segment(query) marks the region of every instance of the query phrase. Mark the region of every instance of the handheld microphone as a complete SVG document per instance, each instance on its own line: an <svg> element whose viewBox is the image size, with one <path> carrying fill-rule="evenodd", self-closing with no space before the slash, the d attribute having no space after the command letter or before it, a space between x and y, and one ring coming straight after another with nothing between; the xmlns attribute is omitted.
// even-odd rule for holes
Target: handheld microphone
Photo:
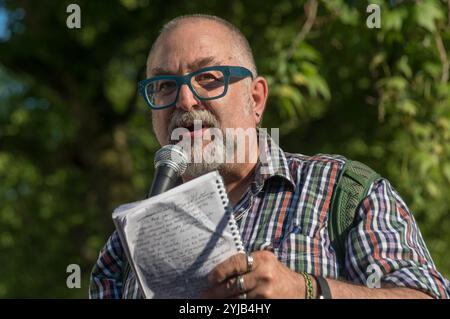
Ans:
<svg viewBox="0 0 450 319"><path fill-rule="evenodd" d="M176 145L166 145L156 152L154 161L155 165L155 175L150 189L147 195L147 198L160 194L172 188L176 185L178 178L183 174L186 169L188 160L186 154L180 146Z"/></svg>

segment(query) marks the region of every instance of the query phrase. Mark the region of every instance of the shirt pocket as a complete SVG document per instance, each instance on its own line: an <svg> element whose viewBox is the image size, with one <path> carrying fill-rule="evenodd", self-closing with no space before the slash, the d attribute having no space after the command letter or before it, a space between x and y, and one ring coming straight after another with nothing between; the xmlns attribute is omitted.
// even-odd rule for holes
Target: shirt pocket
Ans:
<svg viewBox="0 0 450 319"><path fill-rule="evenodd" d="M304 228L300 225L294 221L288 225L283 227L284 231L282 231L281 235L276 235L276 232L273 232L262 237L256 239L251 246L251 250L271 250L275 252L285 251L290 245L294 242L296 247L302 247L301 243L308 244L306 243L311 243L313 239L318 240L318 233L314 232L312 237L309 233L303 233Z"/></svg>
<svg viewBox="0 0 450 319"><path fill-rule="evenodd" d="M286 217L282 224L284 224L282 228L284 230L279 239L277 246L279 246L291 236L294 234L314 238L318 237L320 229L323 227L324 219L316 208L312 209L302 209L299 207L295 207L297 208L286 211Z"/></svg>

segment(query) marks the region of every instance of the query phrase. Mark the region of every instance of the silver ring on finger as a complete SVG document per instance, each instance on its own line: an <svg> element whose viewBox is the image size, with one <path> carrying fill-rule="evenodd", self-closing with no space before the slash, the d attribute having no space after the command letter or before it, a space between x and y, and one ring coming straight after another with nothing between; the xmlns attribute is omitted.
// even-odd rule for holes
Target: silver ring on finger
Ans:
<svg viewBox="0 0 450 319"><path fill-rule="evenodd" d="M254 266L254 260L251 254L246 254L247 270L247 272L251 272L253 270Z"/></svg>
<svg viewBox="0 0 450 319"><path fill-rule="evenodd" d="M237 277L237 287L240 293L245 293L246 290L243 276L239 275Z"/></svg>
<svg viewBox="0 0 450 319"><path fill-rule="evenodd" d="M247 294L245 293L243 293L239 295L238 298L241 299L247 299Z"/></svg>

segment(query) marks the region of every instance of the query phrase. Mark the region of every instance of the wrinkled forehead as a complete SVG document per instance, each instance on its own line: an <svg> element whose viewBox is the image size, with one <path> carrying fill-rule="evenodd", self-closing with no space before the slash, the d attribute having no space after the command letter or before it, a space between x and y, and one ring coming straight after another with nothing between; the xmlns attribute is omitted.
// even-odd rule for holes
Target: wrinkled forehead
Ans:
<svg viewBox="0 0 450 319"><path fill-rule="evenodd" d="M225 65L238 63L238 59L235 53L235 46L230 32L224 27L215 23L200 21L198 22L186 22L162 34L157 40L147 62L147 75L152 76L162 74L184 74L206 66L217 65Z"/></svg>

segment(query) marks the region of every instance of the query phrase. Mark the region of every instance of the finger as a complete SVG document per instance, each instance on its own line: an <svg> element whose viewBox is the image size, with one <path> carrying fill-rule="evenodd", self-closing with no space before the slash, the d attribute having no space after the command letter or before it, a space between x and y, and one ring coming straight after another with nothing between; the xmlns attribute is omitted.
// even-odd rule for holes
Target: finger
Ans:
<svg viewBox="0 0 450 319"><path fill-rule="evenodd" d="M204 292L201 296L203 298L238 298L243 292L248 293L256 287L257 283L257 277L252 273L248 273L240 276L244 277L243 278L245 291L241 291L237 283L237 277L229 278L229 279L210 288Z"/></svg>
<svg viewBox="0 0 450 319"><path fill-rule="evenodd" d="M245 254L239 253L232 256L217 266L212 270L208 276L208 280L211 285L216 285L222 283L226 280L232 277L236 277L238 275L246 272L247 266Z"/></svg>

